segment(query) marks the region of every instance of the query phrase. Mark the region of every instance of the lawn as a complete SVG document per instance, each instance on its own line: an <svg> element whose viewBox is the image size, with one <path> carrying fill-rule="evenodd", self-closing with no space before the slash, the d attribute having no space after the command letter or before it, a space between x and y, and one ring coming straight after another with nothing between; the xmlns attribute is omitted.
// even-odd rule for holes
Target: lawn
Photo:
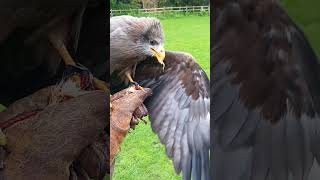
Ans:
<svg viewBox="0 0 320 180"><path fill-rule="evenodd" d="M181 180L181 176L175 174L172 161L167 158L165 154L165 148L159 141L157 135L153 133L149 123L146 125L141 122L136 129L129 134L122 145L121 151L116 160L116 165L114 175L114 180ZM166 40L165 47L167 50L182 51L192 54L209 76L210 70L210 20L209 16L184 16L184 17L164 19L161 20L165 33Z"/></svg>
<svg viewBox="0 0 320 180"><path fill-rule="evenodd" d="M311 45L319 57L320 57L320 36L319 32L320 28L320 16L319 12L320 2L319 0L283 0L283 3L285 8L289 14L298 25L305 33Z"/></svg>

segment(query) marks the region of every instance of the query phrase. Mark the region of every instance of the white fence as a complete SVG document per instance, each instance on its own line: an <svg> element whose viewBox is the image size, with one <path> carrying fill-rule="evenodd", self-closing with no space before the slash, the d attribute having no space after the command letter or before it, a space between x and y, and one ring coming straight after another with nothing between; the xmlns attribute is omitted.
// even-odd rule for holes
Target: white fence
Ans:
<svg viewBox="0 0 320 180"><path fill-rule="evenodd" d="M134 9L116 10L110 10L110 16L118 15L122 14L139 13L158 13L177 12L209 12L210 14L210 6L186 6L182 7L166 7L158 8L140 9Z"/></svg>

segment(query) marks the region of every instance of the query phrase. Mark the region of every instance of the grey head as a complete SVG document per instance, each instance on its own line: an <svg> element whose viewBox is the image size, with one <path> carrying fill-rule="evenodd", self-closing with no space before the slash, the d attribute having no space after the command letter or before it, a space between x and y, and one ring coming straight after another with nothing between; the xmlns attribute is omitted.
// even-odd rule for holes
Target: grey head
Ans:
<svg viewBox="0 0 320 180"><path fill-rule="evenodd" d="M149 57L154 57L159 63L164 65L163 61L165 57L164 42L165 41L164 34L160 21L156 18L144 17L121 16L117 16L110 19L110 51L111 73L115 70L121 70L138 62L144 60Z"/></svg>

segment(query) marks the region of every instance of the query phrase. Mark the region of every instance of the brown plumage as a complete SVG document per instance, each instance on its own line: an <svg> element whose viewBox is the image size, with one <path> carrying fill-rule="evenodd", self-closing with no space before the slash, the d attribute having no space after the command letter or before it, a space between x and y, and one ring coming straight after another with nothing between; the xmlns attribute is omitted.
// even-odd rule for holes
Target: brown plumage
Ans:
<svg viewBox="0 0 320 180"><path fill-rule="evenodd" d="M320 88L320 75L316 56L302 32L285 12L277 0L241 0L220 2L215 8L214 20L217 26L214 27L212 57L213 55L213 64L212 68L213 76L211 90L213 116L214 146L213 157L214 177L221 180L228 179L267 179L278 180L294 179L313 180L320 172L314 160L319 160L320 149L317 144L320 139L317 132L320 128L318 124Z"/></svg>
<svg viewBox="0 0 320 180"><path fill-rule="evenodd" d="M173 160L175 171L178 173L182 172L183 178L185 180L193 179L198 180L202 179L209 180L209 141L210 112L209 81L205 73L196 61L191 55L185 53L166 51L166 58L163 60L166 65L164 70L160 64L148 58L137 65L135 79L141 86L152 89L153 94L145 100L145 104L150 115L152 130L159 135L161 143L165 145L167 156ZM115 90L114 85L120 82L113 78L111 90Z"/></svg>
<svg viewBox="0 0 320 180"><path fill-rule="evenodd" d="M210 102L209 93L209 81L207 76L192 56L185 53L173 52L167 51L163 52L164 37L159 20L152 18L138 18L129 16L111 17L110 38L110 63L111 69L110 73L112 76L111 91L118 92L117 85L121 84L121 78L124 74L128 79L128 72L142 87L151 88L154 94L147 99L145 103L151 118L151 125L154 132L158 134L160 140L166 147L166 153L173 161L176 172L178 173L182 172L184 180L190 180L191 178L195 180L209 180L209 131L210 117L209 106ZM159 49L160 56L151 49ZM161 64L164 59L165 69ZM153 59L157 58L158 62Z"/></svg>

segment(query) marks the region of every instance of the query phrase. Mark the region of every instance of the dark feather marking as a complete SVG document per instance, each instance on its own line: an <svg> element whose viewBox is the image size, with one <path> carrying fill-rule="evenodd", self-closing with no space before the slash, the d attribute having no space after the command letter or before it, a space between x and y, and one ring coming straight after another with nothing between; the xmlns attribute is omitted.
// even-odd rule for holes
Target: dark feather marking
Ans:
<svg viewBox="0 0 320 180"><path fill-rule="evenodd" d="M244 160L243 155L248 157L245 168L239 167L222 170L219 180L232 179L230 173L235 172L234 179L240 176L245 180L274 180L278 179L285 180L314 180L319 178L320 170L318 165L320 158L320 124L319 120L320 100L320 81L319 66L316 56L303 33L291 20L275 1L262 1L240 0L231 2L223 2L214 14L214 19L218 27L214 28L214 46L212 50L213 64L213 72L211 97L213 97L214 125L214 133L212 138L216 140L214 145L219 151L214 150L217 154L212 155L222 155L215 163L225 163L231 167L233 162ZM248 148L253 148L253 151L239 151ZM232 153L237 154L231 159ZM220 168L214 167L215 172Z"/></svg>
<svg viewBox="0 0 320 180"><path fill-rule="evenodd" d="M167 68L163 71L161 66L154 61L146 60L138 65L135 78L141 86L148 87L153 89L153 95L146 100L146 105L150 113L152 128L159 136L161 143L165 144L166 148L166 152L169 157L173 158L176 173L183 172L183 178L187 180L192 176L195 179L209 179L208 173L209 173L209 115L210 110L209 89L209 80L204 72L191 56L183 53L170 52L166 52L166 57L165 62Z"/></svg>
<svg viewBox="0 0 320 180"><path fill-rule="evenodd" d="M299 79L297 75L301 71L294 65L298 62L293 61L290 55L292 51L291 39L292 33L288 27L291 20L278 8L271 8L270 11L274 13L280 14L277 21L273 21L273 16L263 20L267 21L263 27L253 22L247 20L240 10L235 10L238 6L231 7L229 11L238 15L238 21L226 18L224 24L224 31L218 32L217 37L224 37L214 51L213 55L213 59L218 59L223 62L231 64L231 69L230 74L236 74L232 81L235 84L241 84L240 91L240 97L247 107L251 109L257 107L261 107L263 115L270 121L275 122L279 120L284 114L287 108L287 97L293 105L293 109L297 116L301 116L301 109L307 109L310 105L304 101L302 95L306 89ZM260 8L257 15L265 15ZM259 18L267 18L265 17L256 17ZM243 23L240 27L239 23ZM278 52L281 52L280 57ZM233 39L239 39L236 41Z"/></svg>

